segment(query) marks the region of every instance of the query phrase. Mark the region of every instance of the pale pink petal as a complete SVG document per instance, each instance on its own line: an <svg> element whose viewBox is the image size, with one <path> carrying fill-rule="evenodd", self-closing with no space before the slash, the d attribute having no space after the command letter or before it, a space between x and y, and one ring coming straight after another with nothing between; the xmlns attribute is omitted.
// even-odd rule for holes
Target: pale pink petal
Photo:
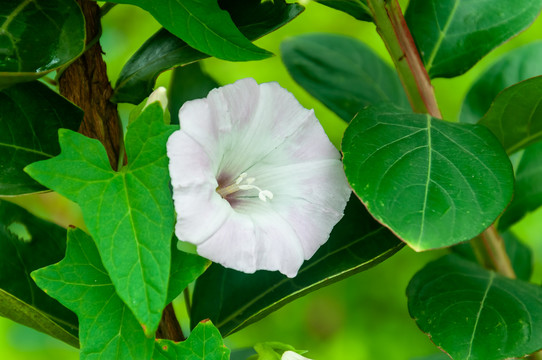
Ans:
<svg viewBox="0 0 542 360"><path fill-rule="evenodd" d="M310 359L305 357L295 352L291 351L285 351L282 356L281 359L282 360L312 360Z"/></svg>

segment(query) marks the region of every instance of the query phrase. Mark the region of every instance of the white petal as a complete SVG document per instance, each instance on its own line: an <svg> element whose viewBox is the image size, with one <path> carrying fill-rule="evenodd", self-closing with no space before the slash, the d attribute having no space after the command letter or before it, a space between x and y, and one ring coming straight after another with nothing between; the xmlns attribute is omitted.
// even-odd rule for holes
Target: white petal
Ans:
<svg viewBox="0 0 542 360"><path fill-rule="evenodd" d="M163 87L159 87L151 93L146 102L145 107L149 106L151 103L155 102L159 102L161 106L164 111L166 110L168 105L167 92L165 88Z"/></svg>
<svg viewBox="0 0 542 360"><path fill-rule="evenodd" d="M281 359L282 360L312 360L310 359L305 357L295 352L291 351L285 351L282 356Z"/></svg>

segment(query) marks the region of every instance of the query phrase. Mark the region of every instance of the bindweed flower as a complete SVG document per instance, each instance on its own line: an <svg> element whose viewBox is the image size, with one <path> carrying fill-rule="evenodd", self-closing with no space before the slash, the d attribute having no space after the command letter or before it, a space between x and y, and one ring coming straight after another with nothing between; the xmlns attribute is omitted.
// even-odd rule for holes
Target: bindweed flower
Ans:
<svg viewBox="0 0 542 360"><path fill-rule="evenodd" d="M295 352L291 351L285 351L282 356L281 359L282 360L312 360L310 359L305 357Z"/></svg>
<svg viewBox="0 0 542 360"><path fill-rule="evenodd" d="M342 218L344 208L351 191L344 175L339 153L330 142L313 112L303 108L291 94L276 83L257 84L253 79L244 79L210 92L207 98L186 102L179 112L181 129L170 136L167 143L167 152L177 219L175 231L179 239L196 245L198 254L226 267L249 273L259 270L277 270L290 277L294 277L305 259L309 259L328 238L332 228Z"/></svg>

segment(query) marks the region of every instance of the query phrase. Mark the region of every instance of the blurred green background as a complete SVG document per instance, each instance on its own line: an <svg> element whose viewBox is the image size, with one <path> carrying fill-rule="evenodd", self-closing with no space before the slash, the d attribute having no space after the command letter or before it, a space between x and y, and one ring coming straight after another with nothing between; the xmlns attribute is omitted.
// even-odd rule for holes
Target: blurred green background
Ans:
<svg viewBox="0 0 542 360"><path fill-rule="evenodd" d="M425 253L416 253L406 247L392 258L372 269L313 293L286 306L259 322L226 339L229 348L250 347L256 342L269 341L281 341L309 351L306 355L314 359L366 360L370 359L407 360L438 352L426 335L422 334L408 315L405 292L409 279L427 262L442 254L444 250ZM293 93L306 108L314 108L317 116L335 145L339 145L346 124L297 85L289 76L278 55L265 61L235 63L214 59L203 60L204 69L222 85L251 76L259 82L276 81ZM311 32L325 32L348 35L362 40L391 64L389 57L372 24L360 22L347 15L313 2L303 1L306 11L288 25L256 42L256 44L279 55L279 47L282 40L299 34ZM148 13L132 6L118 5L103 18L103 34L101 39L110 78L114 84L125 62L147 38L161 27ZM0 359L23 360L78 359L78 352L63 343L0 317ZM488 66L505 53L525 44L542 38L542 19L538 19L529 29L492 52L467 73L454 79L436 79L434 84L439 104L445 119L456 121L463 99L472 83ZM542 254L541 229L542 210L529 215L513 229L520 238L532 246L536 254ZM63 213L72 207L57 203L57 198L45 196L45 198L33 199L36 212L63 223ZM157 85L168 86L171 73L167 71L159 77ZM133 105L122 104L118 109L125 119ZM535 266L535 282L541 283L540 263ZM408 1L401 1L404 10Z"/></svg>

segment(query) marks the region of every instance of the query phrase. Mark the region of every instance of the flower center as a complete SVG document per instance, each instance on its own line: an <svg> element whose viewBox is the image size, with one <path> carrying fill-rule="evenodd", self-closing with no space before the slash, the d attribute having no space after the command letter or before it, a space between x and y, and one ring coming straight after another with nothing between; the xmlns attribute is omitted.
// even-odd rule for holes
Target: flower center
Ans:
<svg viewBox="0 0 542 360"><path fill-rule="evenodd" d="M242 173L232 184L222 188L218 187L216 190L219 195L221 195L225 199L229 195L237 192L243 190L245 191L254 189L259 191L258 198L266 203L268 198L269 200L273 199L273 193L268 190L263 190L257 186L253 184L256 179L252 177L248 177L247 173Z"/></svg>

